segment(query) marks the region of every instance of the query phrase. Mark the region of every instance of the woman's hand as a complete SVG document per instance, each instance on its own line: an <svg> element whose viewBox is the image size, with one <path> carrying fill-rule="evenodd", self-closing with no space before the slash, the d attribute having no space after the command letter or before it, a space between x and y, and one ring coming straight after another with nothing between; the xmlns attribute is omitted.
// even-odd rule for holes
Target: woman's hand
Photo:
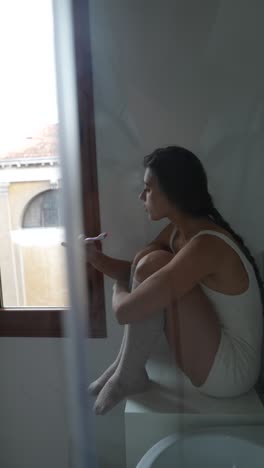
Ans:
<svg viewBox="0 0 264 468"><path fill-rule="evenodd" d="M100 242L98 241L86 241L85 243L85 247L86 261L89 263L91 263L96 260L97 255L100 251L97 246L96 244ZM62 246L67 247L67 243L65 242L61 242L61 244Z"/></svg>
<svg viewBox="0 0 264 468"><path fill-rule="evenodd" d="M91 263L96 260L97 255L100 251L96 245L98 241L90 241L85 243L86 261L89 263Z"/></svg>

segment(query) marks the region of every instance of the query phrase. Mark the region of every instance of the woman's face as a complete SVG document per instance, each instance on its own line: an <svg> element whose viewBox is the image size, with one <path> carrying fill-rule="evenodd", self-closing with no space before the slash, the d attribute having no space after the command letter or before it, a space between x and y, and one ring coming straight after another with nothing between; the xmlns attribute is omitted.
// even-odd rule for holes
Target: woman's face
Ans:
<svg viewBox="0 0 264 468"><path fill-rule="evenodd" d="M151 169L147 168L145 172L144 179L144 187L143 191L139 194L139 199L143 201L145 208L149 215L150 219L155 220L159 220L163 218L168 216L170 205L168 200L161 190L157 178Z"/></svg>

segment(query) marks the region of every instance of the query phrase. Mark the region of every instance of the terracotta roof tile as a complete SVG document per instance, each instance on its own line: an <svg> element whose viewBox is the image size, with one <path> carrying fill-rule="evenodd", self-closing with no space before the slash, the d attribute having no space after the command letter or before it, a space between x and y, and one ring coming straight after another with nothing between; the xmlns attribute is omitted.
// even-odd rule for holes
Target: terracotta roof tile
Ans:
<svg viewBox="0 0 264 468"><path fill-rule="evenodd" d="M0 160L7 160L29 158L47 158L51 157L58 156L58 124L54 124L45 127L34 133L34 135L30 135L22 141L20 145L16 145L12 150L7 153L0 153Z"/></svg>

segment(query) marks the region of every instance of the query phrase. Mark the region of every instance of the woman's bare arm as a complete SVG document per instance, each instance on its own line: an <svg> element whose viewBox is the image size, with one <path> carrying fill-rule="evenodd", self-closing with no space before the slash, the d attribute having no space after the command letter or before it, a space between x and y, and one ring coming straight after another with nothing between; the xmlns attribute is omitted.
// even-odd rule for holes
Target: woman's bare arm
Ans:
<svg viewBox="0 0 264 468"><path fill-rule="evenodd" d="M106 275L116 280L123 281L128 281L130 276L131 262L129 261L116 259L106 255L98 250L92 258L88 260L92 265L96 269Z"/></svg>
<svg viewBox="0 0 264 468"><path fill-rule="evenodd" d="M122 260L116 259L106 255L101 252L95 248L92 250L91 246L87 245L87 251L90 250L89 255L87 259L96 269L108 276L116 280L123 281L128 281L130 276L131 266L137 264L139 260L149 253L156 250L170 250L169 244L171 235L173 230L173 226L170 222L170 224L164 228L161 232L154 240L141 250L137 253L132 261Z"/></svg>
<svg viewBox="0 0 264 468"><path fill-rule="evenodd" d="M159 311L163 310L170 304L174 304L174 302L184 296L205 278L210 275L215 273L223 261L223 253L220 249L215 248L215 239L209 239L204 236L199 237L189 242L182 248L178 254L173 257L170 262L147 278L134 290L130 293L123 283L115 282L113 290L112 307L117 319L120 324L130 323L135 321L147 319Z"/></svg>

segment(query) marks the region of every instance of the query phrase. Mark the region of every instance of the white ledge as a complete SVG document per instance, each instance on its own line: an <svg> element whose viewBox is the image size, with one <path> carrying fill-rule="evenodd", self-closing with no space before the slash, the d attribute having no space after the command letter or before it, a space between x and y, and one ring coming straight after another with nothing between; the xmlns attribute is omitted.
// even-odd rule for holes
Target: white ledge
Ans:
<svg viewBox="0 0 264 468"><path fill-rule="evenodd" d="M153 383L147 392L131 396L126 403L125 413L159 413L218 414L261 414L264 418L264 407L259 397L254 389L247 393L241 396L233 398L215 398L204 395L198 389L194 387L190 381L176 366L166 344L165 339L162 338L156 351L148 362L146 368L149 376Z"/></svg>

